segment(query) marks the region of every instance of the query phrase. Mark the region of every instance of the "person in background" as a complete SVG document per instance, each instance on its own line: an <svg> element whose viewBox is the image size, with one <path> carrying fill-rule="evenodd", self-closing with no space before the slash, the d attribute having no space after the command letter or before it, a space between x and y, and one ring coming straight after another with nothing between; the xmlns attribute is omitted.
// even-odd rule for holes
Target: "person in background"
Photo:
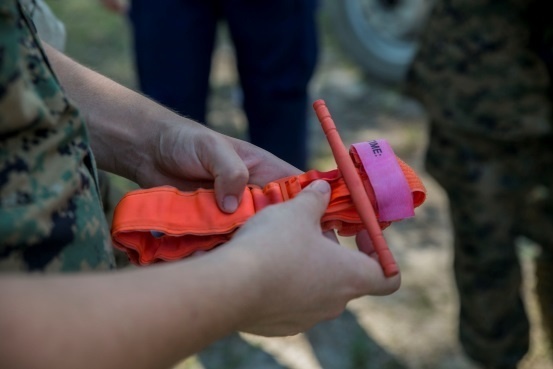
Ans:
<svg viewBox="0 0 553 369"><path fill-rule="evenodd" d="M128 12L132 26L136 64L140 89L149 97L197 121L205 122L211 60L219 22L225 20L234 45L243 96L243 106L248 122L249 141L303 170L307 170L307 121L308 95L307 88L315 67L317 57L316 0L249 1L245 0L165 0L154 2L147 0L132 0L128 9L127 2L120 0L101 0L109 9L120 12Z"/></svg>
<svg viewBox="0 0 553 369"><path fill-rule="evenodd" d="M18 0L4 0L0 5L0 154L0 353L1 367L82 368L166 368L235 330L264 335L286 335L299 333L319 321L336 317L350 300L366 294L385 295L399 289L400 277L385 278L377 260L363 253L340 246L333 237L322 235L319 221L329 201L330 188L325 181L316 181L290 202L265 208L244 225L230 242L217 250L181 261L131 270L115 271L109 230L101 206L96 172L98 167L125 177L144 187L170 185L186 190L212 184L219 208L234 213L247 182L260 185L300 171L252 144L224 136L179 115L77 63L39 39L31 19ZM359 234L360 249L371 248L366 233Z"/></svg>
<svg viewBox="0 0 553 369"><path fill-rule="evenodd" d="M544 325L551 340L553 331L553 163L552 106L551 74L553 63L552 24L544 14L545 2L525 0L495 1L480 0L474 1L438 0L420 41L419 50L408 76L407 87L425 106L429 117L430 135L426 158L426 169L444 188L448 196L454 233L454 272L460 300L459 327L460 340L468 356L485 368L516 368L529 349L529 323L521 293L522 274L516 246L521 235L540 245L540 252L536 260L537 293Z"/></svg>

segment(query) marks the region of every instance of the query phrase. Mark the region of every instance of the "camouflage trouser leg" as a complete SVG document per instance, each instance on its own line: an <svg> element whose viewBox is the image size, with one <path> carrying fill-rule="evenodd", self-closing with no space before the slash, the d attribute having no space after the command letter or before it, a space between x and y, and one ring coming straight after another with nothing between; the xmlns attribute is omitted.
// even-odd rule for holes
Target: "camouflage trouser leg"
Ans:
<svg viewBox="0 0 553 369"><path fill-rule="evenodd" d="M460 311L459 333L461 342L467 354L473 359L488 368L514 368L527 352L529 345L529 324L521 294L522 275L515 244L516 237L521 234L518 225L526 194L531 187L533 168L528 164L538 160L533 149L535 142L496 142L478 136L440 130L434 127L431 134L427 156L427 169L447 191L450 202L451 214L454 229L455 255L454 270L459 293Z"/></svg>
<svg viewBox="0 0 553 369"><path fill-rule="evenodd" d="M506 209L502 203L495 203L494 208L490 208L491 202L485 195L472 193L456 193L451 199L451 207L452 221L455 229L454 242L455 253L454 268L456 281L459 293L460 309L459 336L466 353L473 359L489 368L515 368L517 364L528 351L529 341L529 324L520 292L522 279L513 236L510 231L512 225L508 214L513 209Z"/></svg>
<svg viewBox="0 0 553 369"><path fill-rule="evenodd" d="M531 206L525 198L541 185L553 193L553 182L546 179L553 171L551 138L553 110L552 81L551 22L541 2L529 0L511 1L473 1L441 0L436 3L426 28L419 39L419 50L408 77L409 90L421 99L430 119L432 128L427 159L427 169L446 190L450 199L455 235L455 273L459 291L461 308L460 335L463 346L472 358L488 367L514 367L528 349L528 322L519 293L521 285L521 272L514 244L517 236L529 234L521 226L532 225L532 239L541 245L544 252L537 265L539 298L542 304L544 320L551 326L551 263L546 255L553 242L553 212L538 214L534 223L522 215Z"/></svg>

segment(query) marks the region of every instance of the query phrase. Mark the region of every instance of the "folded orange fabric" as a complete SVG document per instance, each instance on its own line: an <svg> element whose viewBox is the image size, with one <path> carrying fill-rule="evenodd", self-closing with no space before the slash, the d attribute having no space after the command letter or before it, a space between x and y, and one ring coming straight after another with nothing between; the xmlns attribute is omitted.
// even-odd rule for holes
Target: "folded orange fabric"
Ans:
<svg viewBox="0 0 553 369"><path fill-rule="evenodd" d="M268 184L262 188L251 184L245 188L241 202L234 214L223 213L217 206L213 189L202 189L192 192L184 192L168 186L132 191L125 195L116 207L112 225L112 238L116 247L126 252L131 262L138 265L146 265L161 261L168 261L182 259L199 250L207 251L230 240L238 228L257 212L269 205L280 203L294 197L304 188L316 179L326 180L331 185L331 199L328 207L321 220L323 230L336 229L341 236L355 235L364 228L363 224L356 210L347 187L339 169L326 172L311 170L301 175L284 178ZM400 180L405 181L411 194L412 203L407 204L413 209L421 205L426 199L426 190L415 171L397 157L393 165L397 165L403 175ZM372 204L382 230L398 219L381 220L379 216L379 202L372 185L376 180L371 179L358 154L352 149L350 154Z"/></svg>

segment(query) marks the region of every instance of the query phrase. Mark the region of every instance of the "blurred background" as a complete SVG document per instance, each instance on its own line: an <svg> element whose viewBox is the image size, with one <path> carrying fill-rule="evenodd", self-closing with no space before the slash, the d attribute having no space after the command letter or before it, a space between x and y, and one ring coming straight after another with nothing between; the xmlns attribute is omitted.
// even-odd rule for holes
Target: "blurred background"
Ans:
<svg viewBox="0 0 553 369"><path fill-rule="evenodd" d="M416 213L416 217L393 225L385 231L385 235L402 269L403 283L400 292L388 297L367 297L353 301L344 315L334 321L321 324L305 334L287 338L261 338L245 335L235 335L215 344L200 354L181 363L178 369L244 369L248 368L331 369L394 368L417 369L470 369L475 367L464 357L457 341L457 300L452 273L452 243L446 198L441 188L425 173L422 163L427 137L425 112L418 103L402 94L401 81L416 49L416 36L431 4L424 0L405 2L410 5L397 6L401 1L327 1L323 2L319 12L320 41L321 51L316 71L310 86L311 101L323 98L329 107L345 144L383 138L389 141L397 155L417 170L428 189L428 200ZM132 44L127 19L104 9L98 0L47 0L48 4L65 25L67 32L66 53L83 64L133 89L137 88L131 48ZM239 104L240 93L232 46L222 25L214 57L210 83L212 92L209 100L207 122L212 128L235 137L244 138L247 123ZM309 121L309 169L333 170L336 165L314 114ZM534 285L531 260L536 250L528 243L521 249L525 278L524 289L531 321L539 320L533 289ZM534 329L530 351L521 368L552 369L542 331ZM136 185L117 177L111 177L115 190L112 194L113 201ZM343 239L344 244L351 245L351 240Z"/></svg>

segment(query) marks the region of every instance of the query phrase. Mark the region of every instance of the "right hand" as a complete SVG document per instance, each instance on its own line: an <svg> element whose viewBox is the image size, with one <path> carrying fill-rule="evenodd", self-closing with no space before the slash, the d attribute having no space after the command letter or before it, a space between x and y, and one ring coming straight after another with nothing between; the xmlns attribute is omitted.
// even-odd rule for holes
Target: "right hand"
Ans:
<svg viewBox="0 0 553 369"><path fill-rule="evenodd" d="M376 259L364 253L344 247L323 235L321 231L320 220L328 204L330 196L330 187L325 181L315 181L295 198L282 204L268 207L252 218L239 230L233 239L225 248L245 251L244 255L252 258L252 264L259 268L256 282L259 290L255 291L258 301L254 305L247 321L242 324L240 330L256 334L270 336L295 334L304 331L320 321L335 318L343 311L350 300L365 295L387 295L397 290L400 285L400 276L386 278L381 267Z"/></svg>

